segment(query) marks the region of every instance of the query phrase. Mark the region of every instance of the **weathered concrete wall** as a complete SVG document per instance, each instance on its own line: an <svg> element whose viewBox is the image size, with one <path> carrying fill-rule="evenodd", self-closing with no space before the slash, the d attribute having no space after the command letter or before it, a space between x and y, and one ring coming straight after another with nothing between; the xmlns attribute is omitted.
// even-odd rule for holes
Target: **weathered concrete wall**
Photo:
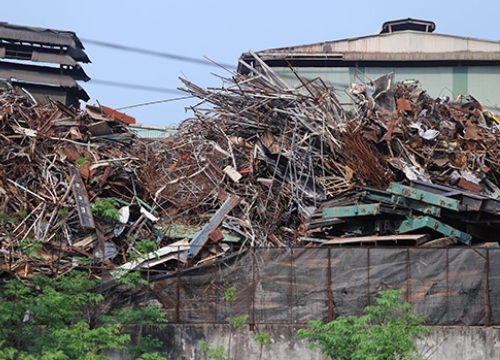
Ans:
<svg viewBox="0 0 500 360"><path fill-rule="evenodd" d="M198 340L204 340L215 346L224 346L226 351L230 351L230 356L237 360L328 360L317 351L310 351L307 343L296 336L296 327L286 325L260 326L259 330L271 336L272 345L270 349L261 347L253 338L255 333L246 328L241 332L232 332L228 325L176 325L170 324L162 333L162 340L164 341L169 360L204 360L200 353L198 345ZM500 327L466 327L454 326L452 327L433 327L428 338L418 342L418 346L425 358L431 360L500 360ZM123 360L127 358L116 354L112 359Z"/></svg>
<svg viewBox="0 0 500 360"><path fill-rule="evenodd" d="M417 343L422 352L430 360L487 360L500 359L500 327L468 327L455 326L451 327L433 327L431 333L428 338Z"/></svg>

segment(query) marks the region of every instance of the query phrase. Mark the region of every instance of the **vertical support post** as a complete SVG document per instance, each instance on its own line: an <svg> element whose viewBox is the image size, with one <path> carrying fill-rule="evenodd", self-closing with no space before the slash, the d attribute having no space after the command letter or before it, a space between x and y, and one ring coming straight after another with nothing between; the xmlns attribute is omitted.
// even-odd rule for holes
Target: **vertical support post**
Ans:
<svg viewBox="0 0 500 360"><path fill-rule="evenodd" d="M406 265L407 263L406 270L406 286L405 301L408 303L410 303L410 275L411 277L410 270L410 249L408 248L407 247Z"/></svg>
<svg viewBox="0 0 500 360"><path fill-rule="evenodd" d="M293 247L291 247L290 250L289 260L290 266L290 276L289 289L287 298L288 302L288 319L289 323L293 323L294 302L293 299L295 292L295 285L296 287L295 280L296 280L294 267L293 254Z"/></svg>
<svg viewBox="0 0 500 360"><path fill-rule="evenodd" d="M445 309L445 323L448 323L449 319L449 250L450 249L446 248L446 260L445 279L446 290Z"/></svg>
<svg viewBox="0 0 500 360"><path fill-rule="evenodd" d="M327 286L328 308L328 320L329 322L334 320L335 316L334 315L334 302L332 290L331 285L332 278L331 269L331 249L329 246L328 251L328 259L327 280Z"/></svg>
<svg viewBox="0 0 500 360"><path fill-rule="evenodd" d="M180 290L181 286L180 265L180 247L178 248L177 257L177 271L176 292L175 313L175 317L174 322L177 324L181 323L180 322Z"/></svg>
<svg viewBox="0 0 500 360"><path fill-rule="evenodd" d="M250 321L249 325L250 331L254 331L255 327L255 302L257 285L256 282L256 266L255 253L255 249L256 248L252 247L251 248L250 254L252 258L252 275L253 289L252 293L250 317Z"/></svg>
<svg viewBox="0 0 500 360"><path fill-rule="evenodd" d="M491 319L490 298L490 285L489 281L490 275L490 264L489 249L486 249L485 270L485 277L486 275L485 284L484 295L485 317L485 325L487 326L491 325Z"/></svg>
<svg viewBox="0 0 500 360"><path fill-rule="evenodd" d="M367 297L368 295L367 304L369 306L371 305L370 292L370 250L368 247L367 252Z"/></svg>

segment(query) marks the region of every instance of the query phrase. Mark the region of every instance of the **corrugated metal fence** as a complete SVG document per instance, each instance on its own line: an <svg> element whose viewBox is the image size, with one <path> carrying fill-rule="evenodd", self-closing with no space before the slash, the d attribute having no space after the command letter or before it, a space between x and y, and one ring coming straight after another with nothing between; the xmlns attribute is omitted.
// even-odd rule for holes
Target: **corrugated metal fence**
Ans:
<svg viewBox="0 0 500 360"><path fill-rule="evenodd" d="M277 249L251 249L234 261L221 263L185 274L157 281L152 286L167 310L171 322L192 324L211 323L227 323L228 318L249 314L248 324L304 324L313 319L331 320L340 315L360 315L366 306L375 303L374 298L380 290L406 288L404 297L419 313L425 316L428 325L500 325L500 249L472 248L427 249L415 248L338 248L315 247L309 248ZM236 287L235 301L225 301L226 290L231 287Z"/></svg>

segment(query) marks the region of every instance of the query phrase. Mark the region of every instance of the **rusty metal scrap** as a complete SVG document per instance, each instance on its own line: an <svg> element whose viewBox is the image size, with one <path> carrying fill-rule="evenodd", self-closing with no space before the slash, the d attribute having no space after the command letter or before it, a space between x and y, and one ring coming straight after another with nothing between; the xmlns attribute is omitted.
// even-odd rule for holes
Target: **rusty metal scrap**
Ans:
<svg viewBox="0 0 500 360"><path fill-rule="evenodd" d="M341 105L336 96L336 89L326 86L320 79L304 80L293 70L300 85L292 87L253 53L253 65L242 63L252 71L250 75L233 73L231 78L224 79L224 87L203 89L184 79L185 91L199 98L200 102L192 108L196 117L180 125L183 131L170 140L181 145L171 166L175 165L189 152L193 161L173 181L178 181L176 189L185 192L193 189L189 176L198 177L208 167L213 172L204 179L219 185L203 194L188 212L203 217L203 210L222 193L235 193L243 199L237 215L238 220L227 221L225 225L237 230L253 245L273 245L269 235L278 236L280 242L293 244L301 237L326 200L359 186L385 190L392 181L406 183L421 181L457 187L496 199L500 193L498 186L499 175L498 118L471 96L461 96L454 101L446 98L433 99L422 89L418 81L395 83L391 73L371 83L358 83L352 90L353 105ZM228 165L242 175L235 182L224 170ZM195 152L194 143L209 146L218 151ZM333 219L321 219L322 223L335 227Z"/></svg>
<svg viewBox="0 0 500 360"><path fill-rule="evenodd" d="M371 83L357 83L351 89L352 105L339 104L335 90L320 79L304 80L294 71L298 85L292 87L254 54L254 65L241 63L252 70L250 75L232 73L230 78L223 78L224 87L205 89L183 79L184 91L198 98L200 103L192 107L194 117L181 123L178 132L160 141L137 140L124 123L111 118L98 107L89 107L83 112L67 108L56 102L44 105L8 90L0 93L0 267L24 277L37 273L63 273L78 266L78 257L91 258L97 269L126 267L169 270L213 261L227 252L235 252L250 246L285 246L332 239L329 243L350 244L360 239L378 240L372 236L383 235L386 242L395 239L427 239L442 244L474 243L494 240L482 233L481 222L498 223L495 199L500 198L499 118L471 96L461 96L454 101L446 98L431 99L416 81L395 84L391 74ZM203 237L191 260L168 252L162 259L152 260L154 253L138 254L137 245L142 238L154 241L160 253L171 244L192 239L212 222L215 216L218 220ZM450 217L449 209L438 206L426 197L425 201L395 193L399 185L456 199L462 206ZM107 221L89 212L89 206L99 200L111 198L120 203L120 220ZM351 206L367 206L377 221L367 227L361 219L350 216ZM240 200L218 218L217 211L228 197ZM442 241L428 230L429 224L439 225ZM327 207L335 208L329 214L345 213L340 217L324 217L323 210ZM169 228L197 229L172 236ZM143 256L148 262L143 266L132 259ZM469 206L483 206L472 214ZM416 235L402 235L415 230ZM352 241L339 239L353 236Z"/></svg>
<svg viewBox="0 0 500 360"><path fill-rule="evenodd" d="M101 260L109 267L117 266L112 261L118 247L126 248L124 236L149 237L154 224L142 224L133 228L125 223L126 230L123 236L113 235L114 224L91 214L91 204L101 198L112 198L137 209L139 200L148 196L143 187L141 178L142 156L138 148L129 146L136 140L124 124L105 117L93 118L89 113L76 111L56 102L41 105L29 96L20 96L12 90L4 90L0 95L0 268L23 276L31 276L38 273L53 274L62 274L77 266L79 257ZM96 134L96 125L100 126L99 135ZM115 263L126 261L122 258Z"/></svg>

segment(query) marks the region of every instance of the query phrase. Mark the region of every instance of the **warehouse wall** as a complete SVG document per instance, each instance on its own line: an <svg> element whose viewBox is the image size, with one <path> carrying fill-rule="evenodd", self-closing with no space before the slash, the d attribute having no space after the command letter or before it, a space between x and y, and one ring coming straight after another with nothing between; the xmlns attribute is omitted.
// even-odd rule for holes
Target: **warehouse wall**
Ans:
<svg viewBox="0 0 500 360"><path fill-rule="evenodd" d="M363 80L374 79L395 70L395 82L411 79L418 80L431 97L449 96L452 101L459 95L471 95L480 101L491 111L498 112L494 105L500 105L500 89L497 85L500 81L500 68L495 66L459 67L400 67L396 68L386 67L362 67L358 69L368 77ZM349 98L344 92L354 80L354 68L308 68L295 68L300 76L307 80L319 77L329 85L333 86L339 91L338 95L341 102L350 102ZM274 70L292 86L301 86L300 82L288 68L275 67Z"/></svg>

